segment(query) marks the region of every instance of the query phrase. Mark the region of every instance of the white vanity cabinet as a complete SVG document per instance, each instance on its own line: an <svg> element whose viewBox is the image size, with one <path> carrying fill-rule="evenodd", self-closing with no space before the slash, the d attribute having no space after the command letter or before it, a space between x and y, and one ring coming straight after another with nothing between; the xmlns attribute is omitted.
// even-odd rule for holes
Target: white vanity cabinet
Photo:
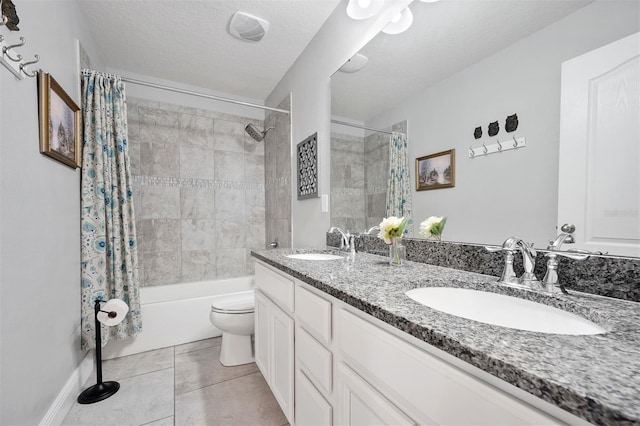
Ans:
<svg viewBox="0 0 640 426"><path fill-rule="evenodd" d="M302 282L257 261L256 272L256 360L291 423L301 425L439 424L444 425L475 424L544 425L561 423L556 417L561 410L531 396L457 359L455 364L446 361L448 354L438 355L440 351ZM265 281L273 287L291 286L291 291L277 291L277 298L291 302L279 309L267 288L260 284ZM564 412L563 421L585 423L569 413ZM537 408L541 407L555 416L548 415ZM508 393L512 388L519 399Z"/></svg>
<svg viewBox="0 0 640 426"><path fill-rule="evenodd" d="M293 311L293 280L257 263L256 266L255 319L255 355L256 363L266 380L289 422L293 424L294 410L294 321L291 315Z"/></svg>

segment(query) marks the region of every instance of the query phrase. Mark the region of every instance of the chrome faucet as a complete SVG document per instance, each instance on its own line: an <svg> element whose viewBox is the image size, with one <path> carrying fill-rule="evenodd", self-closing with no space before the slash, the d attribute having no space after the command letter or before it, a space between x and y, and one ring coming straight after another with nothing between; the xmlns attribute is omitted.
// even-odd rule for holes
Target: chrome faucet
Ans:
<svg viewBox="0 0 640 426"><path fill-rule="evenodd" d="M505 259L505 266L499 281L510 286L534 290L540 288L540 283L537 279L534 273L535 265L535 261L537 253L535 249L529 244L518 238L514 237L510 237L504 241L502 247L484 247L489 251L493 252L502 251L506 252ZM518 250L522 253L524 272L520 278L517 277L513 269L514 252Z"/></svg>
<svg viewBox="0 0 640 426"><path fill-rule="evenodd" d="M380 227L378 225L374 225L376 226L373 226L366 231L365 232L364 234L369 235L370 235L375 231L380 231Z"/></svg>
<svg viewBox="0 0 640 426"><path fill-rule="evenodd" d="M341 228L337 227L334 226L329 229L328 233L339 232L341 235L341 240L340 249L343 250L349 250L350 246L353 241L352 237L348 230L347 229L346 234Z"/></svg>
<svg viewBox="0 0 640 426"><path fill-rule="evenodd" d="M566 257L575 260L585 260L589 258L589 254L574 252L576 253L562 252L557 251L561 248L563 243L575 243L572 235L568 233L560 233L555 239L550 241L548 248L549 252L545 255L547 258L547 269L542 281L542 285L545 291L549 293L555 294L559 293L568 294L568 293L563 284L559 282L557 270L558 266L558 256Z"/></svg>

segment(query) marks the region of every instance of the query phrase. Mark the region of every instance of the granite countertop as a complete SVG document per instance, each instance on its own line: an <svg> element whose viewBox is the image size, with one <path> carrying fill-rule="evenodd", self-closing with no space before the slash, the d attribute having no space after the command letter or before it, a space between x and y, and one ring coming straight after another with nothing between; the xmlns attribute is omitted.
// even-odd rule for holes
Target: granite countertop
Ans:
<svg viewBox="0 0 640 426"><path fill-rule="evenodd" d="M389 265L386 257L365 253L357 253L354 260L342 251L323 249L284 249L252 251L254 257L344 302L538 397L595 424L640 424L640 303L574 292L569 295L550 296L499 286L495 277L408 261L399 267ZM409 289L430 286L442 286L472 288L517 296L560 308L587 318L608 330L605 334L580 336L547 334L511 329L460 318L419 304L404 294ZM345 256L344 260L322 261L293 260L285 256L292 253L323 252Z"/></svg>

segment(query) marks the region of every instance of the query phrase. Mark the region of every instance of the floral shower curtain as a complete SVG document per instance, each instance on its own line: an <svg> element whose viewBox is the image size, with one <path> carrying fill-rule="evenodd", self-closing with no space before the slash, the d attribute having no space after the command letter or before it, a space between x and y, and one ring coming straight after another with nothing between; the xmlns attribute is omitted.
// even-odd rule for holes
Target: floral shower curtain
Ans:
<svg viewBox="0 0 640 426"><path fill-rule="evenodd" d="M83 137L81 200L81 255L82 273L81 292L82 346L85 350L95 346L94 301L99 298L103 300L119 298L129 305L129 311L124 321L113 327L102 326L102 346L112 337L123 339L137 334L142 330L140 312L138 259L127 135L127 118L124 85L119 77L99 73L95 71L84 70L82 74L82 108L84 128Z"/></svg>
<svg viewBox="0 0 640 426"><path fill-rule="evenodd" d="M386 217L392 216L409 218L406 228L406 234L412 235L413 231L412 220L411 186L410 181L407 138L405 134L393 132L390 138L389 151L389 159L390 165L389 170L387 190Z"/></svg>

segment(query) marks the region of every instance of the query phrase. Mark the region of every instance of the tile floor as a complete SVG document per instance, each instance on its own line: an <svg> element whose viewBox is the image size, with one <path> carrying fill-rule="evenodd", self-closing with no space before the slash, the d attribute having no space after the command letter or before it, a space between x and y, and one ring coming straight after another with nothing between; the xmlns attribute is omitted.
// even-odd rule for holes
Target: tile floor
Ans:
<svg viewBox="0 0 640 426"><path fill-rule="evenodd" d="M75 402L62 425L116 425L120 426L131 425L163 426L176 425L288 425L287 420L255 363L234 367L224 367L218 362L221 338L215 338L138 354L103 362L103 381L115 380L120 383L120 390L110 398L94 404L82 405ZM86 383L85 388L95 383L95 374Z"/></svg>

